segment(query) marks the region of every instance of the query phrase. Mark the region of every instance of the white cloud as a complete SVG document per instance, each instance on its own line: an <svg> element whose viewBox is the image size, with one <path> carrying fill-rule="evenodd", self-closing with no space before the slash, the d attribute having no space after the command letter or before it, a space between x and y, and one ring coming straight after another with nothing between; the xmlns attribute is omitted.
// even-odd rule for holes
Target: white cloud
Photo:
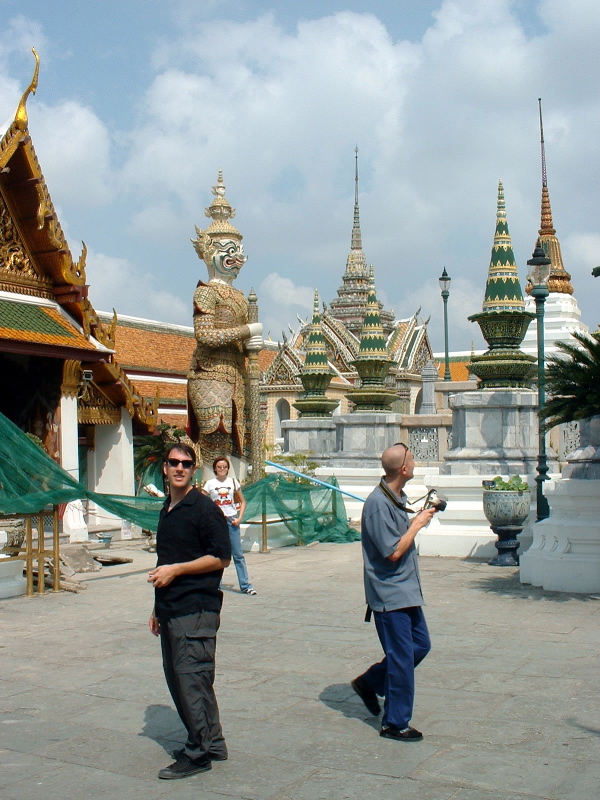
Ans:
<svg viewBox="0 0 600 800"><path fill-rule="evenodd" d="M154 278L154 292L177 265L168 286L188 322L191 296L185 277L197 267L189 242L195 224L205 227L204 211L219 168L223 168L228 200L239 210L234 222L242 233L249 261L238 281L240 288L260 287L259 302L266 329L277 331L310 312L313 287L330 303L342 281L352 225L354 146L360 147L360 211L365 255L374 266L379 298L405 317L422 305L433 337L443 342L442 304L436 280L445 264L453 279L449 304L451 345L468 350L479 329L465 319L481 307L494 231L497 180L503 178L514 249L522 278L539 228L540 177L537 96L543 96L548 175L554 220L585 321L595 325L597 293L587 291L587 270L600 261L592 252L600 232L596 210L600 139L593 134L600 126L600 61L596 56L600 30L600 5L592 0L543 0L527 9L513 0L441 0L433 22L420 41L395 40L373 14L346 11L316 18L325 4L310 6L309 19L282 28L269 13L241 23L234 6L221 5L223 20L208 22L198 3L179 3L186 24L166 31L150 62L154 72L146 85L133 88L139 101L127 129L109 137L108 124L82 101L48 107L36 101L34 141L54 199L68 223L84 207L95 209L70 227L99 251L116 253ZM147 314L152 305L139 286L124 293L132 313ZM0 84L18 101L13 69L0 68ZM111 305L121 305L120 284L115 283ZM122 147L123 164L116 168L114 149ZM285 305L289 297L304 298L295 305Z"/></svg>
<svg viewBox="0 0 600 800"><path fill-rule="evenodd" d="M60 185L61 202L91 209L100 207L110 200L114 192L110 158L110 138L107 128L92 110L72 101L67 101L54 106L38 103L29 109L30 129L35 137L36 148L49 187Z"/></svg>
<svg viewBox="0 0 600 800"><path fill-rule="evenodd" d="M504 177L510 225L520 266L531 254L538 225L539 186L536 97L560 78L560 67L553 62L552 49L561 38L561 19L571 12L547 2L539 8L549 31L528 39L510 0L446 0L421 43L393 42L382 23L372 15L346 12L298 23L295 32L283 31L269 14L241 24L231 20L193 25L161 50L162 68L146 94L141 121L132 134L134 149L123 176L137 187L138 220L159 215L198 223L199 199L206 205L217 168L223 167L230 201L238 208L238 220L251 259L243 276L248 281L259 263L266 272L277 264L278 281L264 280L261 310L275 322L283 318L287 293L281 281L289 269L317 287L325 300L331 300L341 281L352 221L352 149L358 141L361 153L361 214L364 248L382 292L395 297L390 285L399 274L408 293L433 314L432 331L440 326L441 301L430 297L444 262L453 274L454 330L462 346L469 346L474 331L462 306L483 295L493 233L497 179ZM547 138L551 176L577 183L581 176L565 175L574 138L584 114L588 126L600 120L600 104L583 108L557 101L548 103ZM395 310L411 313L405 296ZM578 35L591 42L595 34L577 28ZM226 41L226 58L215 57Z"/></svg>
<svg viewBox="0 0 600 800"><path fill-rule="evenodd" d="M282 276L277 273L271 273L261 284L261 294L279 305L288 308L292 306L298 306L303 309L313 310L314 289L303 286L296 286L292 280Z"/></svg>
<svg viewBox="0 0 600 800"><path fill-rule="evenodd" d="M590 278L592 268L600 264L600 233L574 233L565 238L563 245L563 258L568 265L568 270L576 280L576 282L585 285L589 276Z"/></svg>
<svg viewBox="0 0 600 800"><path fill-rule="evenodd" d="M288 335L290 331L297 328L299 319L304 320L312 315L314 296L314 289L306 286L296 286L292 280L275 273L271 273L261 282L258 298L260 318L263 323L265 339L270 332L272 339L279 339L281 331Z"/></svg>
<svg viewBox="0 0 600 800"><path fill-rule="evenodd" d="M142 272L125 259L88 251L86 275L90 288L90 301L97 310L110 311L114 306L120 314L135 316L179 324L189 324L189 305L172 293L160 287L155 276Z"/></svg>

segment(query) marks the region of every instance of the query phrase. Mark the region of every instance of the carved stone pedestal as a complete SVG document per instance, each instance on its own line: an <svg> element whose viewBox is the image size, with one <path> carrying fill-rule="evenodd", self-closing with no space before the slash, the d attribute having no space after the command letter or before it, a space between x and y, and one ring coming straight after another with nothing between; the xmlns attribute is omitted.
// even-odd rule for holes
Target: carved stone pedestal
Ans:
<svg viewBox="0 0 600 800"><path fill-rule="evenodd" d="M563 479L557 482L554 491L548 491L547 495L551 510L550 517L533 525L533 542L528 551L521 556L520 582L541 586L547 590L582 593L600 593L600 415L591 419L581 421L581 447L567 457L568 464L563 471Z"/></svg>

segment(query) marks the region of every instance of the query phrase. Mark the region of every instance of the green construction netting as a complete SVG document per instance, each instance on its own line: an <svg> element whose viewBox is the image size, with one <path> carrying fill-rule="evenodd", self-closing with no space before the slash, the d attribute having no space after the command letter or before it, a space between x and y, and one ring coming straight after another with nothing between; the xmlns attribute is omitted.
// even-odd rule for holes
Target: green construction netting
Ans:
<svg viewBox="0 0 600 800"><path fill-rule="evenodd" d="M360 539L360 533L348 525L343 495L339 492L318 485L294 482L287 479L282 475L276 474L267 477L242 489L247 504L243 522L260 522L264 514L270 519L278 518L300 543L309 543L313 541L343 543ZM326 481L334 486L338 485L335 476Z"/></svg>
<svg viewBox="0 0 600 800"><path fill-rule="evenodd" d="M34 442L5 416L0 413L0 514L21 514L36 513L51 505L59 505L78 499L88 499L120 518L128 520L148 530L156 531L159 512L164 500L147 497L134 497L102 494L90 491L77 481L57 464Z"/></svg>
<svg viewBox="0 0 600 800"><path fill-rule="evenodd" d="M0 514L19 514L38 513L47 506L64 504L77 499L88 499L118 517L132 522L147 530L156 531L160 509L164 501L154 498L102 494L88 490L57 464L20 429L0 412ZM348 525L343 496L337 491L316 485L289 481L281 475L271 475L243 489L247 505L243 521L260 521L264 512L269 520L278 517L299 542L346 542L360 539L359 533ZM328 482L337 487L337 480L333 477Z"/></svg>

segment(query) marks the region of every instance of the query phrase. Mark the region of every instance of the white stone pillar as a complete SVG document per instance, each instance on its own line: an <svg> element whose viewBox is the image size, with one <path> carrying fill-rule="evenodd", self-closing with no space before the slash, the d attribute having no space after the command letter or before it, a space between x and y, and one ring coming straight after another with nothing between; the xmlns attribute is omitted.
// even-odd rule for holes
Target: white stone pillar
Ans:
<svg viewBox="0 0 600 800"><path fill-rule="evenodd" d="M95 429L95 448L88 452L88 487L93 491L107 494L134 495L133 443L132 422L126 409L122 407L120 425L97 425ZM88 521L90 528L122 531L121 519L90 502L89 506Z"/></svg>
<svg viewBox="0 0 600 800"><path fill-rule="evenodd" d="M78 402L77 397L70 397L62 396L60 403L60 417L61 421L60 430L60 456L62 468L70 474L75 480L79 480L78 430L78 417L77 406Z"/></svg>
<svg viewBox="0 0 600 800"><path fill-rule="evenodd" d="M60 403L60 451L61 465L75 480L79 480L78 426L77 405L78 401L76 396L66 396L62 395ZM63 517L63 533L69 536L70 543L88 541L88 528L83 515L83 506L80 499L68 504Z"/></svg>

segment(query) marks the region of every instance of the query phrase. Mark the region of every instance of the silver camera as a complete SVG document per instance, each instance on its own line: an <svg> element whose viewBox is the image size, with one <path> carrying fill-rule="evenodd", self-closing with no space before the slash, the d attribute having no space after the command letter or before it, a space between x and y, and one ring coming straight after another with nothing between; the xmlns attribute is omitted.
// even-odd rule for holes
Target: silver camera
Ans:
<svg viewBox="0 0 600 800"><path fill-rule="evenodd" d="M435 489L432 489L427 493L424 505L424 509L435 508L435 510L441 512L445 511L448 502L446 498Z"/></svg>

